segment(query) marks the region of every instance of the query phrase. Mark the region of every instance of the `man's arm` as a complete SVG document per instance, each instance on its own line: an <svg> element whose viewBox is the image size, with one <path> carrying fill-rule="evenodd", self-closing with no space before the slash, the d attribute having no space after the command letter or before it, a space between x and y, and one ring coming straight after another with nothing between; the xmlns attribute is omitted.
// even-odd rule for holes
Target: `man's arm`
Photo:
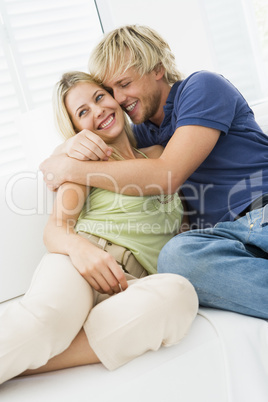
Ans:
<svg viewBox="0 0 268 402"><path fill-rule="evenodd" d="M112 152L112 150L99 136L92 132L88 130L83 130L72 137L68 139L63 143L56 147L53 153L54 156L66 154L68 156L80 160L84 161L91 160L95 161L100 160L108 160L108 159Z"/></svg>
<svg viewBox="0 0 268 402"><path fill-rule="evenodd" d="M174 193L208 156L216 144L220 135L220 131L213 129L200 126L184 126L177 129L167 145L161 156L157 159L141 159L121 161L103 162L82 162L65 156L53 157L43 162L40 167L44 175L45 180L50 189L55 189L65 181L70 181L91 186L103 188L115 192L119 192L130 195L149 195Z"/></svg>

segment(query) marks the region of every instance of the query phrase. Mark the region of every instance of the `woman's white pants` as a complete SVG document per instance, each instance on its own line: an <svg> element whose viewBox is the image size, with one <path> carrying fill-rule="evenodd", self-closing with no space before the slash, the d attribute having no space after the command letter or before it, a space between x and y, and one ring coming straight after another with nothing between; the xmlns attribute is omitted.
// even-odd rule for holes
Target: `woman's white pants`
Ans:
<svg viewBox="0 0 268 402"><path fill-rule="evenodd" d="M192 285L184 278L178 275L170 274L161 274L153 275L140 279L132 279L128 281L129 287L125 291L110 297L101 295L93 290L74 267L69 257L59 254L46 254L40 263L35 273L30 287L26 294L18 301L11 302L0 316L0 384L28 369L34 369L46 364L49 359L66 350L83 326L90 345L103 364L110 370L117 368L149 350L156 350L162 345L168 346L178 343L188 331L197 313L198 303L196 293Z"/></svg>

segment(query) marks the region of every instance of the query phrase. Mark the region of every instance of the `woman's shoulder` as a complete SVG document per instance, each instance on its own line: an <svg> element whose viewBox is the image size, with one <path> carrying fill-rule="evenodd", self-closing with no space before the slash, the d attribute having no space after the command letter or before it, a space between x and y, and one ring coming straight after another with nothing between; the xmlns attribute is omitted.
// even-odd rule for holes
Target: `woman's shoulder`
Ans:
<svg viewBox="0 0 268 402"><path fill-rule="evenodd" d="M164 149L165 148L160 145L154 145L152 146L143 148L139 148L139 151L146 155L149 158L157 159L156 158L160 157Z"/></svg>

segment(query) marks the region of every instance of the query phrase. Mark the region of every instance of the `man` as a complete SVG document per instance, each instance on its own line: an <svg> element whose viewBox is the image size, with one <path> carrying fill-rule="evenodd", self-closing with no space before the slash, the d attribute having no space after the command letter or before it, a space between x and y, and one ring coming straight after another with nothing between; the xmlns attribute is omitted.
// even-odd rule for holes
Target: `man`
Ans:
<svg viewBox="0 0 268 402"><path fill-rule="evenodd" d="M222 76L204 71L195 73L182 81L174 63L174 58L167 43L154 31L146 27L129 26L117 29L106 36L95 49L90 60L90 70L111 92L135 124L134 129L138 147L160 144L166 147L159 159L143 159L113 162L105 161L112 150L90 132L82 132L70 140L58 152L64 153L52 157L40 165L47 183L54 189L67 180L134 195L145 194L172 193L181 189L187 201L190 229L194 229L176 236L164 248L160 254L158 265L158 272L173 272L187 277L196 288L201 305L224 309L268 319L268 196L268 139L260 129L249 106L236 88ZM104 161L92 162L99 159Z"/></svg>

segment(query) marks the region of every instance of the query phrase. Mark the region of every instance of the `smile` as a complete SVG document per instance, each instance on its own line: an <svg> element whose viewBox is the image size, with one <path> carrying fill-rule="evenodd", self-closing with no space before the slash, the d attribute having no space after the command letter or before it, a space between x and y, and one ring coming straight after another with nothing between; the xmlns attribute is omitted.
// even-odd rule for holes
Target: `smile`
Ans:
<svg viewBox="0 0 268 402"><path fill-rule="evenodd" d="M125 108L127 112L131 112L135 107L138 101L135 101L135 102Z"/></svg>
<svg viewBox="0 0 268 402"><path fill-rule="evenodd" d="M115 114L111 115L98 126L98 129L103 129L109 126L114 120L114 115Z"/></svg>

